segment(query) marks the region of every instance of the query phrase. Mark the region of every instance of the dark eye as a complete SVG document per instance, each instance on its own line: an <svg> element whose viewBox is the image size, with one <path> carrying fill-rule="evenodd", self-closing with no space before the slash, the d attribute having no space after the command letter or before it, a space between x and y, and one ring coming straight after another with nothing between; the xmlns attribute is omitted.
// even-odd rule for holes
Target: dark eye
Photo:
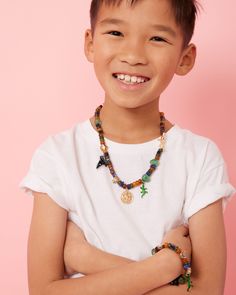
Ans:
<svg viewBox="0 0 236 295"><path fill-rule="evenodd" d="M159 42L166 42L166 40L160 37L156 36L151 38L153 39L152 40Z"/></svg>
<svg viewBox="0 0 236 295"><path fill-rule="evenodd" d="M121 36L121 33L118 31L111 31L106 34L109 34L115 36Z"/></svg>

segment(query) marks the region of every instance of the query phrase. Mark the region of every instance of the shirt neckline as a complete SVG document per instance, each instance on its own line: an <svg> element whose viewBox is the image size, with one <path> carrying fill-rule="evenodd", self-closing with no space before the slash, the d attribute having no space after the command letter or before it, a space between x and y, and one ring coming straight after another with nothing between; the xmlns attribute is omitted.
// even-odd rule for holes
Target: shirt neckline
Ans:
<svg viewBox="0 0 236 295"><path fill-rule="evenodd" d="M109 150L116 151L116 150L120 152L123 151L130 151L134 152L142 150L149 150L154 148L152 147L156 147L160 145L160 136L158 137L153 139L142 143L122 143L111 140L105 137L105 141L109 149ZM81 123L81 126L83 133L84 131L84 136L85 136L91 140L99 146L100 146L100 144L99 137L97 132L93 127L90 121L90 119L88 119ZM166 142L169 142L176 132L180 127L176 124L174 124L166 133Z"/></svg>

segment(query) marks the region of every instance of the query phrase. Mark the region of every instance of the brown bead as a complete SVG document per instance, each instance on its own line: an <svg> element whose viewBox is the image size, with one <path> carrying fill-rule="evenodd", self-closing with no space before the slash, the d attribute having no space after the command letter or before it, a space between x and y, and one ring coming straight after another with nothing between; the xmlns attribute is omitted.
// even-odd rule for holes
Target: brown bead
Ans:
<svg viewBox="0 0 236 295"><path fill-rule="evenodd" d="M155 169L156 168L150 167L149 171L152 173Z"/></svg>

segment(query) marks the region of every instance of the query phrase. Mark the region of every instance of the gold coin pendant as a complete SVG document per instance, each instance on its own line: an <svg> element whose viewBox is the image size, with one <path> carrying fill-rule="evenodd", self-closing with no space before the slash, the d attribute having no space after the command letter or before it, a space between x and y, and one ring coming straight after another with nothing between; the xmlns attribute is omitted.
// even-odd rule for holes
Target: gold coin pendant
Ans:
<svg viewBox="0 0 236 295"><path fill-rule="evenodd" d="M127 189L122 193L121 197L121 201L126 204L128 204L132 203L133 199L133 194Z"/></svg>

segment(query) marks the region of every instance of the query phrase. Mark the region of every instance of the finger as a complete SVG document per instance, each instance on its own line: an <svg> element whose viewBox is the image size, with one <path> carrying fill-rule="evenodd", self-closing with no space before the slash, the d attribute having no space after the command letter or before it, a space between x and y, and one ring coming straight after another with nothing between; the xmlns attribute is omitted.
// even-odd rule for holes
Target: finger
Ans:
<svg viewBox="0 0 236 295"><path fill-rule="evenodd" d="M75 226L73 222L71 221L67 221L67 231L71 231L74 227Z"/></svg>
<svg viewBox="0 0 236 295"><path fill-rule="evenodd" d="M183 226L184 230L183 229L184 235L184 236L188 236L189 234L189 228L185 226Z"/></svg>
<svg viewBox="0 0 236 295"><path fill-rule="evenodd" d="M78 225L70 220L67 221L67 226L72 228L79 229L79 226L76 226Z"/></svg>
<svg viewBox="0 0 236 295"><path fill-rule="evenodd" d="M73 225L73 222L71 220L67 220L67 226Z"/></svg>
<svg viewBox="0 0 236 295"><path fill-rule="evenodd" d="M189 234L189 228L182 224L183 225L178 226L177 228L183 236L185 236Z"/></svg>
<svg viewBox="0 0 236 295"><path fill-rule="evenodd" d="M183 223L184 226L188 228L189 228L189 224L187 223Z"/></svg>

